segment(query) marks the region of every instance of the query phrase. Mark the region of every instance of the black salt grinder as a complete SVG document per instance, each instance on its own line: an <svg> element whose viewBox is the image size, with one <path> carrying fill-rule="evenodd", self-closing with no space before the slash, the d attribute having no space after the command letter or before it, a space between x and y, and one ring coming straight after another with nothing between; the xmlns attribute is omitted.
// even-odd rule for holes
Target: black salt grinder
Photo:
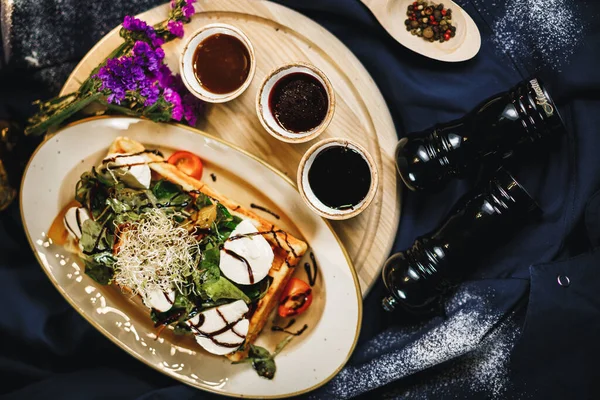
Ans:
<svg viewBox="0 0 600 400"><path fill-rule="evenodd" d="M408 311L419 312L434 311L437 300L448 286L456 284L466 272L463 266L477 259L498 246L526 223L530 216L541 215L541 210L534 200L509 172L500 168L490 180L481 184L458 201L439 227L425 236L417 238L410 249L392 255L385 263L382 273L384 283L390 295L383 299L383 308L390 312L399 304Z"/></svg>
<svg viewBox="0 0 600 400"><path fill-rule="evenodd" d="M542 82L535 78L520 83L509 91L495 95L483 102L463 118L435 126L424 131L410 134L399 141L396 150L396 163L398 171L407 187L413 191L420 190L434 191L443 188L450 179L463 177L485 162L494 168L500 166L502 160L527 145L550 141L565 129L557 108Z"/></svg>

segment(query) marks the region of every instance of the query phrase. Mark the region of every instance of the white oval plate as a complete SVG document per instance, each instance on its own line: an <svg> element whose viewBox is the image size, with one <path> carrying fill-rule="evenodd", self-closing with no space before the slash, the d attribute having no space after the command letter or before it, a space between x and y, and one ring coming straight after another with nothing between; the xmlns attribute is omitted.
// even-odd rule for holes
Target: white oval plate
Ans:
<svg viewBox="0 0 600 400"><path fill-rule="evenodd" d="M357 341L362 317L362 301L357 277L347 253L329 225L307 208L292 181L258 159L200 131L180 125L162 124L131 118L114 117L90 119L67 127L41 144L32 157L24 174L21 191L21 213L28 239L44 271L59 291L73 307L97 329L128 353L152 367L191 386L226 395L241 397L268 398L293 396L312 390L330 380L346 363ZM310 326L306 332L292 341L276 359L277 371L273 381L259 377L249 364L233 365L225 358L211 355L202 350L191 337L179 337L166 329L156 341L156 331L145 308L115 287L99 285L85 274L80 261L49 241L45 234L60 210L73 198L75 185L82 173L97 165L116 136L127 136L143 143L149 148L158 148L168 155L172 150L185 149L199 155L205 162L204 180L220 192L248 208L252 202L265 206L281 215L280 221L264 213L264 217L308 241L319 265L317 284L313 287L314 301L308 312L300 316L291 329L296 331L306 323ZM272 350L287 334L270 331L270 320L256 343ZM302 261L296 270L295 275L306 280Z"/></svg>

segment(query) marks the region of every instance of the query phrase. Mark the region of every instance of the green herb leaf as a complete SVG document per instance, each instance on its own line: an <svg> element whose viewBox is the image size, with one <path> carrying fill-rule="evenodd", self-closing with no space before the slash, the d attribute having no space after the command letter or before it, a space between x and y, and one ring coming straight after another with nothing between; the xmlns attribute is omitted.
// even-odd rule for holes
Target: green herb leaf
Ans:
<svg viewBox="0 0 600 400"><path fill-rule="evenodd" d="M156 182L156 183L152 188L152 192L159 203L163 205L163 207L184 207L191 202L191 196L186 192L185 192L181 186L163 179Z"/></svg>
<svg viewBox="0 0 600 400"><path fill-rule="evenodd" d="M82 227L82 235L79 243L83 246L83 251L88 253L92 252L95 248L97 241L99 235L102 229L101 225L95 221L88 219L83 222Z"/></svg>
<svg viewBox="0 0 600 400"><path fill-rule="evenodd" d="M242 289L246 295L250 298L251 302L254 302L259 300L265 296L269 288L273 278L268 275L266 278L255 284L251 285L243 285Z"/></svg>
<svg viewBox="0 0 600 400"><path fill-rule="evenodd" d="M116 261L111 251L106 251L99 253L95 254L90 258L92 259L94 263L103 265L112 269L114 268L114 265Z"/></svg>
<svg viewBox="0 0 600 400"><path fill-rule="evenodd" d="M140 209L149 205L152 204L149 195L153 196L151 192L146 190L142 191L128 188L124 188L116 192L116 199L120 202L125 205L130 209L140 212Z"/></svg>
<svg viewBox="0 0 600 400"><path fill-rule="evenodd" d="M98 283L104 285L110 284L113 278L114 274L114 270L107 266L95 261L92 259L84 259L85 273Z"/></svg>
<svg viewBox="0 0 600 400"><path fill-rule="evenodd" d="M196 198L195 200L195 204L198 209L208 206L213 204L211 200L208 196L203 193L199 193Z"/></svg>
<svg viewBox="0 0 600 400"><path fill-rule="evenodd" d="M201 285L201 289L211 300L216 302L221 299L243 300L247 303L250 303L250 300L246 294L240 289L231 282L222 276L215 282L207 282Z"/></svg>
<svg viewBox="0 0 600 400"><path fill-rule="evenodd" d="M217 217L214 226L217 228L213 230L215 230L217 234L218 239L220 243L224 242L229 237L231 233L243 219L232 215L226 207L219 203L217 206Z"/></svg>
<svg viewBox="0 0 600 400"><path fill-rule="evenodd" d="M94 167L92 167L92 173L95 179L101 184L107 187L120 187L118 188L124 187L124 184L117 180L113 174L112 174L105 168L98 170Z"/></svg>
<svg viewBox="0 0 600 400"><path fill-rule="evenodd" d="M268 350L262 347L254 345L250 345L248 356L246 359L237 362L233 362L233 364L252 363L252 366L259 375L268 379L273 379L276 371L275 357L289 344L294 337L293 335L289 335L277 345L273 354L270 354Z"/></svg>
<svg viewBox="0 0 600 400"><path fill-rule="evenodd" d="M114 218L114 224L118 226L119 225L125 224L127 222L133 221L137 221L142 217L137 212L133 211L128 211L130 212L126 212L116 215Z"/></svg>
<svg viewBox="0 0 600 400"><path fill-rule="evenodd" d="M128 205L116 199L112 198L108 198L106 201L106 204L111 207L112 210L117 214L125 213L126 212L131 211L131 207Z"/></svg>
<svg viewBox="0 0 600 400"><path fill-rule="evenodd" d="M158 325L179 323L189 319L190 313L194 310L195 306L187 297L178 291L176 291L175 299L172 306L169 310L162 312L152 309L150 315L153 322Z"/></svg>
<svg viewBox="0 0 600 400"><path fill-rule="evenodd" d="M174 334L179 335L188 335L192 333L191 328L183 322L180 322L174 325Z"/></svg>
<svg viewBox="0 0 600 400"><path fill-rule="evenodd" d="M75 200L82 204L87 204L91 189L96 185L96 180L90 172L84 172L81 176L76 186L75 195Z"/></svg>
<svg viewBox="0 0 600 400"><path fill-rule="evenodd" d="M261 376L267 379L273 379L276 372L276 366L275 362L273 358L267 350L259 346L251 345L248 358L252 361L252 367L255 369L259 376Z"/></svg>
<svg viewBox="0 0 600 400"><path fill-rule="evenodd" d="M219 278L221 274L219 268L220 256L220 252L218 248L213 246L209 244L203 251L202 255L202 259L199 265L199 270L204 272L202 278L203 282L216 282Z"/></svg>

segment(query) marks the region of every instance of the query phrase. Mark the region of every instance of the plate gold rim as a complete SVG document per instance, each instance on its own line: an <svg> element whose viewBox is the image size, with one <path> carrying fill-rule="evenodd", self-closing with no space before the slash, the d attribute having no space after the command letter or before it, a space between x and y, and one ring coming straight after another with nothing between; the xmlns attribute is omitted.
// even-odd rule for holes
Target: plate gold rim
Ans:
<svg viewBox="0 0 600 400"><path fill-rule="evenodd" d="M308 388L295 392L282 395L260 396L232 394L217 390L208 385L201 384L197 385L177 378L158 368L142 357L137 355L123 343L115 338L99 324L89 318L87 314L73 302L66 292L48 272L38 254L29 232L25 230L26 236L33 253L45 274L62 296L86 321L129 355L169 377L192 387L216 394L229 396L237 398L270 399L287 398L304 394L322 387L336 376L347 363L353 353L360 335L363 312L363 300L356 270L352 261L344 245L331 225L326 219L319 217L324 221L336 240L349 266L354 283L358 306L357 312L358 316L354 340L343 363L330 375L318 383ZM89 122L106 119L127 119L151 122L150 120L124 116L91 116L68 124L50 136L46 137L37 147L29 159L24 170L19 191L20 213L24 229L26 225L23 209L23 189L26 177L32 162L40 149L50 140L68 128ZM196 128L179 123L169 122L160 124L175 126L216 141L233 149L258 162L272 171L298 191L296 184L287 176L260 158L227 141Z"/></svg>

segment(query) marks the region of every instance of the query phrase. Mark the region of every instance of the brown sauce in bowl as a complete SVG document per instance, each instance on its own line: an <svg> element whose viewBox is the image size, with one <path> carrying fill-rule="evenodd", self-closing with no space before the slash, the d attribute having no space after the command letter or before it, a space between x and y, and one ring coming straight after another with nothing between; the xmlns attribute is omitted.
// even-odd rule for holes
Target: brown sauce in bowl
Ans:
<svg viewBox="0 0 600 400"><path fill-rule="evenodd" d="M233 92L241 87L249 76L251 63L249 51L243 42L237 38L231 35L218 33L210 36L205 39L200 43L195 51L193 58L193 62L194 72L197 79L202 86L211 93L220 94L225 94Z"/></svg>

